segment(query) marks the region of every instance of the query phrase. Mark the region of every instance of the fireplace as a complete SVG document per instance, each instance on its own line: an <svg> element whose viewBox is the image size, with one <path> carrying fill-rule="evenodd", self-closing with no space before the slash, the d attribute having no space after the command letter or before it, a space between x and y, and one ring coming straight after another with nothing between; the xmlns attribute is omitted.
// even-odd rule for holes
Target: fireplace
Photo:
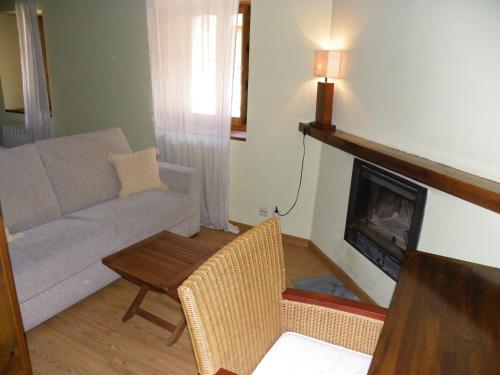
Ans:
<svg viewBox="0 0 500 375"><path fill-rule="evenodd" d="M426 199L427 189L392 173L355 158L353 169L349 202L345 233L345 240L349 243L391 278L397 281L406 252L417 248L423 217Z"/></svg>

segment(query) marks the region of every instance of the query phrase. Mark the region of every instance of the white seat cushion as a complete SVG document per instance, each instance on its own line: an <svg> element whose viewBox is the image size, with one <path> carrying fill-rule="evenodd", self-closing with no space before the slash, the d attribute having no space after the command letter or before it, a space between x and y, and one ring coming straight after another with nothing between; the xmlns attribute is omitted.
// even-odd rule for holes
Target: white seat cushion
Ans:
<svg viewBox="0 0 500 375"><path fill-rule="evenodd" d="M336 374L343 375L356 375L367 374L371 362L372 356L367 355L299 334L291 332L286 332L278 339L253 372L253 375L267 375L274 374L301 375L305 374L310 375Z"/></svg>

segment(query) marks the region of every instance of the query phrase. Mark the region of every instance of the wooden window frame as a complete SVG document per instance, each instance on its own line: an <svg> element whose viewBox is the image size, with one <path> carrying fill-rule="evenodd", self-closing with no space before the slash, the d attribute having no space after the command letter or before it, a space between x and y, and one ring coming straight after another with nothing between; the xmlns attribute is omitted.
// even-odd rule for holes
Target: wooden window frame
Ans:
<svg viewBox="0 0 500 375"><path fill-rule="evenodd" d="M44 19L42 13L37 15L38 20L40 40L44 66L46 82L46 86L49 105L49 113L52 117L52 103L50 87L49 82L49 78L48 65L46 48L45 33L45 26Z"/></svg>
<svg viewBox="0 0 500 375"><path fill-rule="evenodd" d="M241 47L242 51L242 63L241 88L240 117L232 117L231 122L231 129L232 133L236 133L241 136L247 129L247 119L248 97L249 58L250 34L251 4L249 0L241 0L239 6L239 14L243 14L242 39L242 43ZM237 137L232 139L238 139Z"/></svg>

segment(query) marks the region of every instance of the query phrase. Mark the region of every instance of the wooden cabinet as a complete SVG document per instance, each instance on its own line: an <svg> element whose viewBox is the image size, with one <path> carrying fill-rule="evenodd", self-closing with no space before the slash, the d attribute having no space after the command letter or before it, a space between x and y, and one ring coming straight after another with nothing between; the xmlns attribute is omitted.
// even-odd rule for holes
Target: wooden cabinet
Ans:
<svg viewBox="0 0 500 375"><path fill-rule="evenodd" d="M369 375L415 375L454 374L500 375L500 269L420 252L414 252L408 256L394 294L374 355Z"/></svg>
<svg viewBox="0 0 500 375"><path fill-rule="evenodd" d="M23 328L15 286L13 280L6 240L2 215L0 209L0 374L31 374L32 372Z"/></svg>

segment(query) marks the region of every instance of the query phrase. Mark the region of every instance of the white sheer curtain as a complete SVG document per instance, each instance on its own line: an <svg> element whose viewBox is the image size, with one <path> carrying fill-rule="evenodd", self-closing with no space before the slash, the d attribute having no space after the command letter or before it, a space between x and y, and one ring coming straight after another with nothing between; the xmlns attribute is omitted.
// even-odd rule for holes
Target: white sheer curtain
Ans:
<svg viewBox="0 0 500 375"><path fill-rule="evenodd" d="M35 0L16 0L15 6L20 47L22 74L26 132L31 141L41 139L45 139L53 137L53 131L50 119L50 113L46 79L40 37L38 19L36 12Z"/></svg>
<svg viewBox="0 0 500 375"><path fill-rule="evenodd" d="M231 105L238 6L239 0L147 0L147 13L156 138L162 159L168 162L194 167L200 171L202 180L201 221L203 226L237 232L237 228L228 223L229 215L229 154Z"/></svg>

